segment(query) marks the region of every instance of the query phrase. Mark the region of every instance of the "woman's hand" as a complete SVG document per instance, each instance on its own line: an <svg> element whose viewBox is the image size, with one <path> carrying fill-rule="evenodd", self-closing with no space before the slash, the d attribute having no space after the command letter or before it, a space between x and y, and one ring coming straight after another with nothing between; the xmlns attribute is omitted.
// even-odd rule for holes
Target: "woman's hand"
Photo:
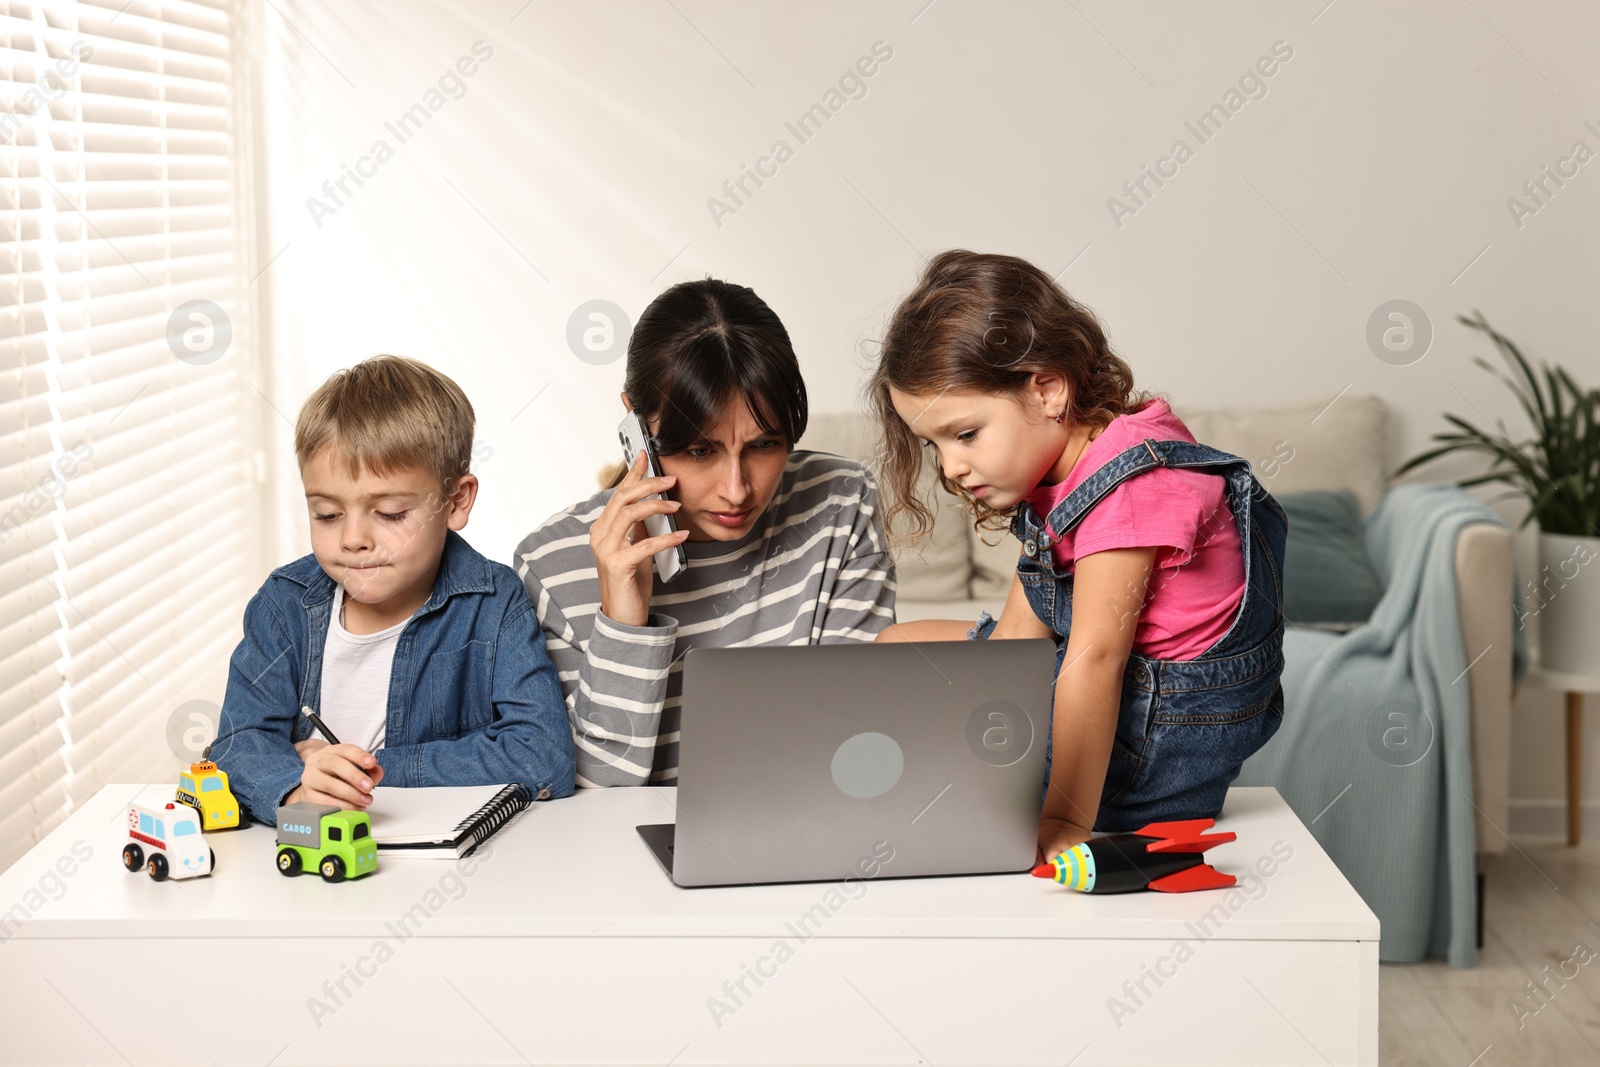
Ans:
<svg viewBox="0 0 1600 1067"><path fill-rule="evenodd" d="M1091 832L1064 819L1049 817L1043 817L1040 822L1038 836L1039 852L1036 863L1047 862L1057 856L1086 841L1092 836Z"/></svg>
<svg viewBox="0 0 1600 1067"><path fill-rule="evenodd" d="M305 766L300 785L290 792L284 803L307 802L363 810L373 801L371 790L381 781L383 770L374 755L352 744L324 745L303 754Z"/></svg>
<svg viewBox="0 0 1600 1067"><path fill-rule="evenodd" d="M590 545L596 564L601 597L601 611L609 618L626 625L645 626L653 587L653 555L682 542L687 536L686 529L658 537L646 537L643 521L650 514L674 514L680 507L679 501L641 499L665 491L676 482L672 475L646 478L647 456L642 449L622 482L614 490L603 511L591 526Z"/></svg>

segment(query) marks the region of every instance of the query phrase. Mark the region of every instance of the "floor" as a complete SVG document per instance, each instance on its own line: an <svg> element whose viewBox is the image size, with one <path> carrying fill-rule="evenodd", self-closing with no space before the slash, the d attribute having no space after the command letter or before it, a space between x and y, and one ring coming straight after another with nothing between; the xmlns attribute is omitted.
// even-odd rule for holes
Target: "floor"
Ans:
<svg viewBox="0 0 1600 1067"><path fill-rule="evenodd" d="M1486 904L1484 942L1476 969L1456 969L1439 960L1415 965L1383 964L1380 971L1380 1062L1388 1067L1483 1067L1600 1064L1600 839L1570 849L1558 838L1518 838L1509 850L1485 864ZM1546 992L1530 992L1528 982L1542 982Z"/></svg>

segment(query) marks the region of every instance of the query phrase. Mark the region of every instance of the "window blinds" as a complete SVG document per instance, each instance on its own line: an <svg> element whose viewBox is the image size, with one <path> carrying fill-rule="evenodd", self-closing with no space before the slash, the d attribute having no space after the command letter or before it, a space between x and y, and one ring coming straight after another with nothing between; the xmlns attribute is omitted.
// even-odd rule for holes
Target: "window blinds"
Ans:
<svg viewBox="0 0 1600 1067"><path fill-rule="evenodd" d="M249 460L254 454L240 269L243 231L232 0L113 0L97 3L0 2L0 441L0 870L106 783L164 780L178 763L167 738L168 720L188 699L219 699L251 576L257 511Z"/></svg>

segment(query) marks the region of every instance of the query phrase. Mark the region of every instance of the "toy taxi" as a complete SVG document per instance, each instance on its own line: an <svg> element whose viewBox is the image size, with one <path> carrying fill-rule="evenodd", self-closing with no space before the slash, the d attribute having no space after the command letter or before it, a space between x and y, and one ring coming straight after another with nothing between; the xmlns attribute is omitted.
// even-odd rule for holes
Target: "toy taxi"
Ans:
<svg viewBox="0 0 1600 1067"><path fill-rule="evenodd" d="M181 879L210 875L215 869L214 853L205 842L201 829L199 815L189 807L168 802L164 806L134 802L128 812L129 842L122 851L123 865L132 873L144 866L152 880Z"/></svg>
<svg viewBox="0 0 1600 1067"><path fill-rule="evenodd" d="M279 871L287 877L316 869L327 883L362 877L376 871L376 843L371 833L371 822L368 813L305 802L297 802L277 808L277 844L276 863Z"/></svg>
<svg viewBox="0 0 1600 1067"><path fill-rule="evenodd" d="M215 763L208 760L191 764L189 771L180 775L175 800L191 807L200 813L203 831L209 831L241 826L240 806L230 790L227 773L218 769Z"/></svg>

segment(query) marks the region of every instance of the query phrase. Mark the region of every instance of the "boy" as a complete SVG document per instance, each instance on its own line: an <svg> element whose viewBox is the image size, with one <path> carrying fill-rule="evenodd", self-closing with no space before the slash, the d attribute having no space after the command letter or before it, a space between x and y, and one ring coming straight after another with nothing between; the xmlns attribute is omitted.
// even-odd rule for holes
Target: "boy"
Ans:
<svg viewBox="0 0 1600 1067"><path fill-rule="evenodd" d="M574 788L574 751L564 698L533 604L515 572L478 554L457 532L466 525L479 483L469 471L475 423L472 405L454 382L418 361L381 355L335 374L306 401L296 425L295 448L310 514L312 554L273 571L245 609L243 638L232 657L217 738L209 751L251 817L273 824L278 804L306 801L362 810L372 802L372 787L523 783L540 799L568 796ZM340 742L331 745L318 734L301 707L314 710Z"/></svg>

